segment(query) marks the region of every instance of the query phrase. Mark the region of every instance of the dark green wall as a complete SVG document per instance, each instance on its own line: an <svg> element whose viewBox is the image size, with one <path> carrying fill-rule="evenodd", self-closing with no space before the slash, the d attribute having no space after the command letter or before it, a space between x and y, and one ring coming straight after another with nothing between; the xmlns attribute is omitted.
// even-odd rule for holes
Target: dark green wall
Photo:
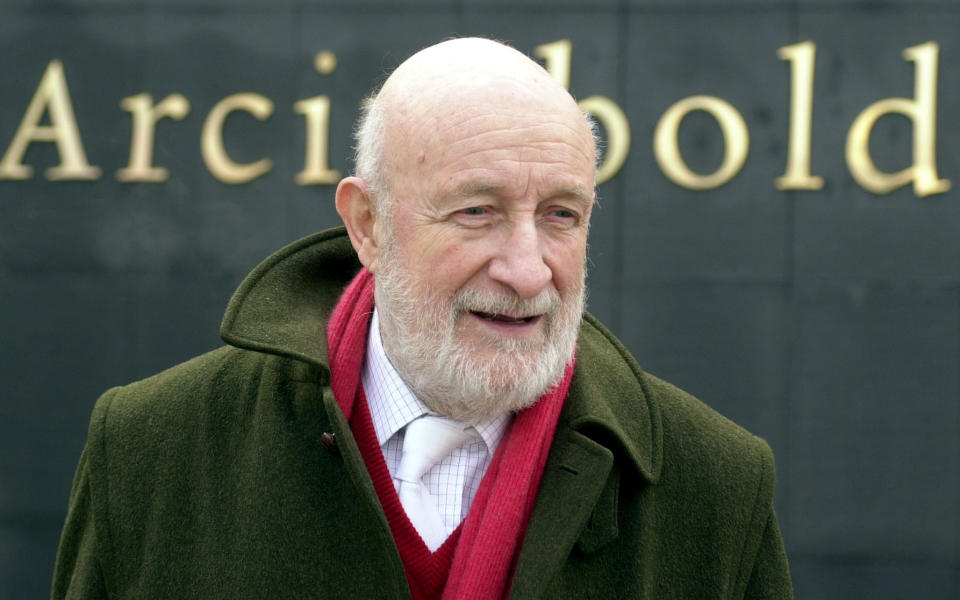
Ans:
<svg viewBox="0 0 960 600"><path fill-rule="evenodd" d="M47 181L42 170L59 162L53 143L32 143L24 160L36 173L27 181L0 181L0 506L0 597L27 598L46 596L60 525L92 402L106 387L139 378L218 345L219 316L236 283L260 259L289 240L337 223L330 185L304 187L293 182L304 161L304 124L293 103L322 93L331 98L330 166L348 172L351 127L359 100L392 66L419 48L451 35L481 34L510 41L524 51L564 38L573 41L571 87L577 96L604 95L624 109L633 139L625 168L600 189L601 200L592 225L590 308L614 329L648 370L675 382L771 442L778 459L778 506L799 598L955 598L960 596L960 201L956 190L920 198L909 185L879 197L853 180L844 158L847 131L858 114L877 99L914 96L914 64L903 59L902 50L931 40L939 43L937 157L940 176L960 183L960 3L938 2L666 0L317 2L286 0L65 0L58 2L6 0L0 8L0 153L6 152L48 62L62 60L86 155L104 174L97 181ZM674 102L697 93L721 97L738 109L750 132L750 153L743 168L727 185L708 191L685 190L664 177L653 156L652 139L658 119ZM806 40L817 44L810 170L827 181L819 191L778 191L773 182L786 169L791 71L776 49ZM199 147L204 117L220 98L253 91L274 101L274 114L263 123L239 112L228 118L224 143L236 161L272 158L273 170L247 185L224 185L207 171ZM158 99L178 91L192 104L186 119L159 123L153 162L171 169L166 183L119 183L113 174L128 163L131 124L119 100L143 91ZM705 174L718 166L725 148L717 122L697 112L680 126L679 144L690 167ZM913 127L902 115L879 120L870 147L879 168L893 172L910 164ZM313 56L323 49L337 54L338 68L326 76L313 69Z"/></svg>

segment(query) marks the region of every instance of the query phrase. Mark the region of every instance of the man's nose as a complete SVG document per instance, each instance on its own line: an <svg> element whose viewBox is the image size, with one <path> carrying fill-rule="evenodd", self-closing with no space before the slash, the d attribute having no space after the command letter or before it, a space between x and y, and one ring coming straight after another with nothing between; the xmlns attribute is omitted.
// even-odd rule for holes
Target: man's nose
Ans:
<svg viewBox="0 0 960 600"><path fill-rule="evenodd" d="M539 294L552 279L551 269L544 262L539 231L534 223L517 223L512 226L510 234L496 253L489 266L488 273L491 278L510 287L522 298L531 298Z"/></svg>

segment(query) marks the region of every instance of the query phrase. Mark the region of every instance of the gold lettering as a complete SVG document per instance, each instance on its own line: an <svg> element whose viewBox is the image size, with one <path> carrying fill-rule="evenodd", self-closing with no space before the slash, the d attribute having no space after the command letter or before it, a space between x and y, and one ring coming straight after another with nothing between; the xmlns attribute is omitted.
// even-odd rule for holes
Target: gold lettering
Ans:
<svg viewBox="0 0 960 600"><path fill-rule="evenodd" d="M544 60L545 64L545 68L552 77L566 89L569 89L569 81L571 69L572 44L568 39L564 39L554 42L541 45L534 48L534 56Z"/></svg>
<svg viewBox="0 0 960 600"><path fill-rule="evenodd" d="M190 105L187 99L180 94L171 94L154 106L151 94L144 93L122 99L120 104L123 109L131 113L132 125L130 156L128 166L115 172L117 179L122 182L161 182L169 179L169 172L166 168L152 166L156 122L165 117L181 120L189 113Z"/></svg>
<svg viewBox="0 0 960 600"><path fill-rule="evenodd" d="M203 125L201 137L201 149L204 160L211 173L222 182L230 184L238 184L250 181L262 175L271 169L273 165L271 160L264 158L251 163L239 164L233 161L227 154L223 144L223 126L226 118L232 111L243 110L250 113L257 119L262 121L270 117L273 111L273 104L271 100L261 95L252 93L239 93L224 98L212 108Z"/></svg>
<svg viewBox="0 0 960 600"><path fill-rule="evenodd" d="M94 180L100 177L101 169L89 164L85 154L70 98L62 63L54 58L48 65L33 97L7 151L0 162L0 179L29 179L34 170L21 162L30 143L38 141L55 142L61 161L59 165L45 170L45 177L50 180ZM39 125L45 111L49 114L50 125Z"/></svg>
<svg viewBox="0 0 960 600"><path fill-rule="evenodd" d="M790 60L791 67L790 128L787 167L783 176L777 178L775 184L778 190L820 190L824 184L824 178L810 175L810 158L814 81L815 57L816 47L814 43L808 41L777 49L777 55L782 60Z"/></svg>
<svg viewBox="0 0 960 600"><path fill-rule="evenodd" d="M319 52L315 55L314 64L315 69L322 75L329 75L337 68L337 57L333 52L325 50Z"/></svg>
<svg viewBox="0 0 960 600"><path fill-rule="evenodd" d="M603 160L597 170L597 183L604 183L617 174L624 164L630 148L631 134L628 120L618 105L610 99L603 96L595 95L581 100L578 104L581 110L595 118L605 131L607 144ZM572 45L569 40L563 39L558 41L538 46L534 50L534 56L545 60L545 68L551 76L565 88L569 89L570 68L572 52Z"/></svg>
<svg viewBox="0 0 960 600"><path fill-rule="evenodd" d="M663 173L676 184L689 189L703 190L716 188L726 183L736 175L742 167L747 157L749 148L749 134L746 124L738 111L731 105L720 98L703 95L697 95L680 100L669 108L661 118L656 127L654 137L654 155ZM720 167L713 173L706 175L700 175L690 170L683 159L679 149L678 132L680 124L687 114L695 110L702 110L713 116L722 128L725 145L724 157Z"/></svg>
<svg viewBox="0 0 960 600"><path fill-rule="evenodd" d="M307 128L306 134L305 168L295 176L295 182L299 185L336 184L341 177L340 172L329 167L329 142L330 100L328 96L320 95L294 103L294 111L305 116ZM322 51L315 54L314 67L321 75L329 75L337 68L337 57L332 51Z"/></svg>
<svg viewBox="0 0 960 600"><path fill-rule="evenodd" d="M295 182L299 185L332 184L337 183L341 177L340 172L329 167L328 162L330 99L326 96L321 95L309 99L298 101L293 105L296 113L305 115L307 127L305 165L304 169L295 176Z"/></svg>
<svg viewBox="0 0 960 600"><path fill-rule="evenodd" d="M578 105L582 110L596 118L606 132L607 143L604 153L604 158L597 172L597 183L603 183L611 179L623 167L629 151L631 138L629 123L626 116L617 104L608 98L601 96L591 96L580 101Z"/></svg>
<svg viewBox="0 0 960 600"><path fill-rule="evenodd" d="M903 58L916 63L915 74L914 99L894 97L881 100L867 107L854 121L848 134L846 152L848 167L855 180L866 190L879 194L888 193L912 181L915 194L920 197L944 192L950 189L951 181L939 178L936 169L936 106L938 55L939 47L934 41L904 49ZM913 165L896 173L881 172L875 165L869 152L869 140L874 125L882 115L899 112L913 121Z"/></svg>

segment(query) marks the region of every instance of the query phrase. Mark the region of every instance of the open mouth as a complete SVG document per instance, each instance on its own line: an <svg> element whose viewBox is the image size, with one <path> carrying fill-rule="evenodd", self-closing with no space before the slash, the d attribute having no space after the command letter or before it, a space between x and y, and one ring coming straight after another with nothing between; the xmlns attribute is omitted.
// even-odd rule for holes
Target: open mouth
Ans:
<svg viewBox="0 0 960 600"><path fill-rule="evenodd" d="M529 323L538 318L538 315L519 317L514 317L507 315L475 311L471 311L472 314L483 319L494 322L512 324L520 324Z"/></svg>

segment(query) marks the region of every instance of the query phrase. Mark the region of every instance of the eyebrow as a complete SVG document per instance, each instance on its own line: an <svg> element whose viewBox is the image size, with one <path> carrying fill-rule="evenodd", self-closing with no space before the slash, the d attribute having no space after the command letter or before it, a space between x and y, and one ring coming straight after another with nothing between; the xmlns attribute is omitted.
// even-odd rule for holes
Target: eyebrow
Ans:
<svg viewBox="0 0 960 600"><path fill-rule="evenodd" d="M470 181L457 187L454 194L459 197L467 197L499 190L502 186L493 183L481 181Z"/></svg>

